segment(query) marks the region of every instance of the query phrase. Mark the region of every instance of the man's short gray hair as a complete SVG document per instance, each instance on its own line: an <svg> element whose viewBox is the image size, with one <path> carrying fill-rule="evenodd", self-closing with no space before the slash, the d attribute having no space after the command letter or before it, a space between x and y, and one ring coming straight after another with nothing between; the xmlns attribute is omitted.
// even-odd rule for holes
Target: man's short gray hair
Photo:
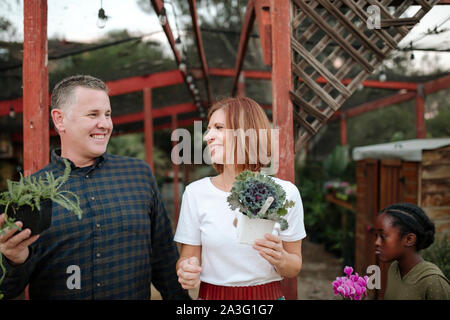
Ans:
<svg viewBox="0 0 450 320"><path fill-rule="evenodd" d="M77 87L81 87L94 89L101 90L108 93L108 89L105 83L101 80L92 76L86 75L76 75L65 78L56 84L53 90L51 98L51 109L63 109L74 97L74 92Z"/></svg>

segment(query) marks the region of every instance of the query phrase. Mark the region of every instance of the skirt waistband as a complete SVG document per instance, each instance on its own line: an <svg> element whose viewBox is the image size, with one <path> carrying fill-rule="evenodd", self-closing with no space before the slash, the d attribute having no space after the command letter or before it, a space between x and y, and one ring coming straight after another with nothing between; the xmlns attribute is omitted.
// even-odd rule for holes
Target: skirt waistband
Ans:
<svg viewBox="0 0 450 320"><path fill-rule="evenodd" d="M263 285L247 286L236 287L230 286L223 286L210 284L205 282L201 282L199 292L198 299L203 300L275 300L283 298L283 294L281 285L281 281L275 281Z"/></svg>

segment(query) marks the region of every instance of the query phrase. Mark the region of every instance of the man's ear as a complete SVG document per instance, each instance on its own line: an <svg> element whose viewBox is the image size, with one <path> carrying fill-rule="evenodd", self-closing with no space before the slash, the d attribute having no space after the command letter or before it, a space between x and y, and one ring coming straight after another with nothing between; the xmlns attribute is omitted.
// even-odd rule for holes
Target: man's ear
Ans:
<svg viewBox="0 0 450 320"><path fill-rule="evenodd" d="M417 239L416 235L413 233L407 233L409 234L405 235L403 240L404 242L404 246L407 247L412 247L416 245Z"/></svg>
<svg viewBox="0 0 450 320"><path fill-rule="evenodd" d="M65 131L64 124L64 116L65 116L62 110L60 109L52 109L51 111L51 115L54 125L58 132L63 132Z"/></svg>

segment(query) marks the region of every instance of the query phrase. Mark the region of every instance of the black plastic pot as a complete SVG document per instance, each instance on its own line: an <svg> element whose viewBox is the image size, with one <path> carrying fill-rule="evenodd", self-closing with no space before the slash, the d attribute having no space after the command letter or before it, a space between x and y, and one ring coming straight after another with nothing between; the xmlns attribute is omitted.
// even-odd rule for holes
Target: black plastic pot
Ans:
<svg viewBox="0 0 450 320"><path fill-rule="evenodd" d="M29 228L31 231L31 235L39 234L50 227L51 223L52 215L52 202L49 198L45 200L40 202L41 210L39 211L36 207L33 211L30 206L26 205L14 209L10 207L8 209L7 215L15 219L15 221L21 221L23 224L22 230ZM0 212L3 213L6 206L0 206Z"/></svg>

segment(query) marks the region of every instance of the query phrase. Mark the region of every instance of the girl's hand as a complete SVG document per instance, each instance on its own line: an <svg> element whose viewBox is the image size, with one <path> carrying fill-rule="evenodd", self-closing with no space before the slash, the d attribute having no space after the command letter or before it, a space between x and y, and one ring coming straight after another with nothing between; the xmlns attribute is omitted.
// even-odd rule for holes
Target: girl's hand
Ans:
<svg viewBox="0 0 450 320"><path fill-rule="evenodd" d="M179 263L178 271L177 269L178 280L184 289L193 289L199 287L200 283L200 273L202 269L200 265L199 261L197 257L194 256L183 260Z"/></svg>
<svg viewBox="0 0 450 320"><path fill-rule="evenodd" d="M265 235L265 239L256 239L253 248L258 251L260 255L270 263L278 270L282 267L285 262L286 256L286 252L283 247L281 239L277 236L267 233Z"/></svg>

